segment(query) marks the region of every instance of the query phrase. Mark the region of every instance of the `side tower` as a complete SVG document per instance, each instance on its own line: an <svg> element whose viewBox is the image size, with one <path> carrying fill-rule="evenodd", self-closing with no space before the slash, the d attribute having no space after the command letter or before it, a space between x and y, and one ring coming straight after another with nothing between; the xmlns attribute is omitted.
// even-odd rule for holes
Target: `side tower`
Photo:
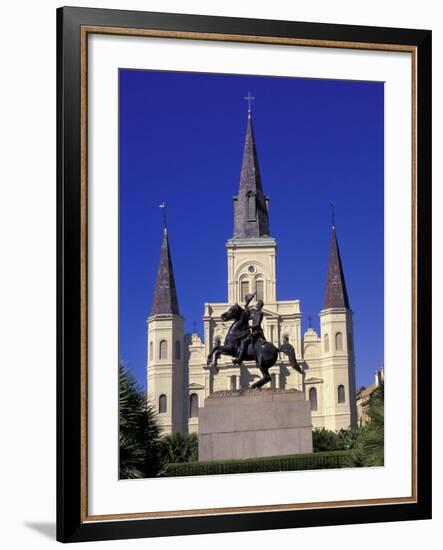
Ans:
<svg viewBox="0 0 443 550"><path fill-rule="evenodd" d="M151 314L147 320L148 336L147 381L148 399L154 406L164 433L182 432L187 431L187 410L185 406L185 388L186 378L184 354L184 320L179 311L175 282L166 225L165 224Z"/></svg>
<svg viewBox="0 0 443 550"><path fill-rule="evenodd" d="M355 367L352 312L350 308L337 238L335 225L332 225L332 231L324 305L320 313L322 372L323 383L317 388L310 390L319 391L320 395L310 395L311 405L314 399L318 411L312 410L313 422L316 417L325 428L333 430L357 426L355 378Z"/></svg>

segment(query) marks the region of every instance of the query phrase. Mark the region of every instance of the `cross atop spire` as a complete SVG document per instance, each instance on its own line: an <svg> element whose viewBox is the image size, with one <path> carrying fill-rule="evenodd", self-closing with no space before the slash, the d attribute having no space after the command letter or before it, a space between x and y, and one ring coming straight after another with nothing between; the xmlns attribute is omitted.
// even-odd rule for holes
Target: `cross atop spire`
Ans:
<svg viewBox="0 0 443 550"><path fill-rule="evenodd" d="M167 223L166 210L166 206L165 202L162 202L159 206L163 211L163 220L164 232L168 231L167 230Z"/></svg>
<svg viewBox="0 0 443 550"><path fill-rule="evenodd" d="M331 200L330 204L331 208L331 226L334 227L335 227L335 213L334 204Z"/></svg>
<svg viewBox="0 0 443 550"><path fill-rule="evenodd" d="M251 101L256 99L255 98L255 97L251 95L251 93L252 92L248 91L248 95L243 98L248 101L248 118L252 117L251 116Z"/></svg>
<svg viewBox="0 0 443 550"><path fill-rule="evenodd" d="M325 294L324 309L335 308L350 308L343 270L336 233L335 225L333 225L328 266L327 281Z"/></svg>
<svg viewBox="0 0 443 550"><path fill-rule="evenodd" d="M179 309L172 263L166 226L166 218L164 218L164 231L156 282L152 307L151 316L158 315L168 315L172 314L179 315Z"/></svg>

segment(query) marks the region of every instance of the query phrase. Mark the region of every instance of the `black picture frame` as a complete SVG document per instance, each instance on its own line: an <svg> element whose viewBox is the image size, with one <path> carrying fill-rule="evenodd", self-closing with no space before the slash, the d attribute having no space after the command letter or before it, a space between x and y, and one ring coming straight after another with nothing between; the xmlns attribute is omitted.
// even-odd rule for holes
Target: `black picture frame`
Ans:
<svg viewBox="0 0 443 550"><path fill-rule="evenodd" d="M57 541L68 542L256 530L425 519L431 518L431 147L431 30L421 30L221 17L68 7L57 9ZM82 278L86 260L82 255L82 210L85 206L81 186L82 129L81 52L81 27L133 29L295 39L302 41L323 41L331 46L336 42L407 46L414 49L416 57L415 165L416 183L416 315L414 331L417 361L415 384L416 392L415 407L416 439L415 443L416 497L414 502L400 502L323 508L263 511L245 513L225 513L179 517L153 517L148 519L88 520L82 510L85 496L81 489L85 476L82 466L86 453L82 431L85 379L80 367L85 343L82 321Z"/></svg>

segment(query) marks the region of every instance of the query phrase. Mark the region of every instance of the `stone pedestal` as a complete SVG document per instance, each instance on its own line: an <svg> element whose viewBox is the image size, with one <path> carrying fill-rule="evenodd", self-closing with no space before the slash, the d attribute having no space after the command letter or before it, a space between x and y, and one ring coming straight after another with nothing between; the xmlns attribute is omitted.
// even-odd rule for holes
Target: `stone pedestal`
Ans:
<svg viewBox="0 0 443 550"><path fill-rule="evenodd" d="M199 410L199 461L240 459L312 452L312 428L310 404L303 393L297 390L261 389L257 390L222 391L215 392L205 399L204 407Z"/></svg>

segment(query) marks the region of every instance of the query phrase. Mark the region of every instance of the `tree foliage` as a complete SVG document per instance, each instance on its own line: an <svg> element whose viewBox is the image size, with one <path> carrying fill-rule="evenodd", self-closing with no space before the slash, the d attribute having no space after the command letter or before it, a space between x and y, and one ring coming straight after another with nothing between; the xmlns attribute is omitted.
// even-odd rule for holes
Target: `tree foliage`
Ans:
<svg viewBox="0 0 443 550"><path fill-rule="evenodd" d="M161 460L163 464L188 462L198 460L198 439L196 433L173 433L162 438L160 445Z"/></svg>
<svg viewBox="0 0 443 550"><path fill-rule="evenodd" d="M356 443L357 433L355 430L347 429L341 429L337 431L333 431L322 428L316 428L313 432L313 448L314 452L335 451L352 449Z"/></svg>
<svg viewBox="0 0 443 550"><path fill-rule="evenodd" d="M355 446L349 460L349 466L361 466L365 467L376 466L384 466L384 384L382 381L369 401L368 412L368 423L359 429Z"/></svg>
<svg viewBox="0 0 443 550"><path fill-rule="evenodd" d="M120 451L119 458L121 479L152 477L157 476L161 470L160 449L161 430L153 407L146 402L144 394L137 382L124 363L120 363L119 368L119 443Z"/></svg>

